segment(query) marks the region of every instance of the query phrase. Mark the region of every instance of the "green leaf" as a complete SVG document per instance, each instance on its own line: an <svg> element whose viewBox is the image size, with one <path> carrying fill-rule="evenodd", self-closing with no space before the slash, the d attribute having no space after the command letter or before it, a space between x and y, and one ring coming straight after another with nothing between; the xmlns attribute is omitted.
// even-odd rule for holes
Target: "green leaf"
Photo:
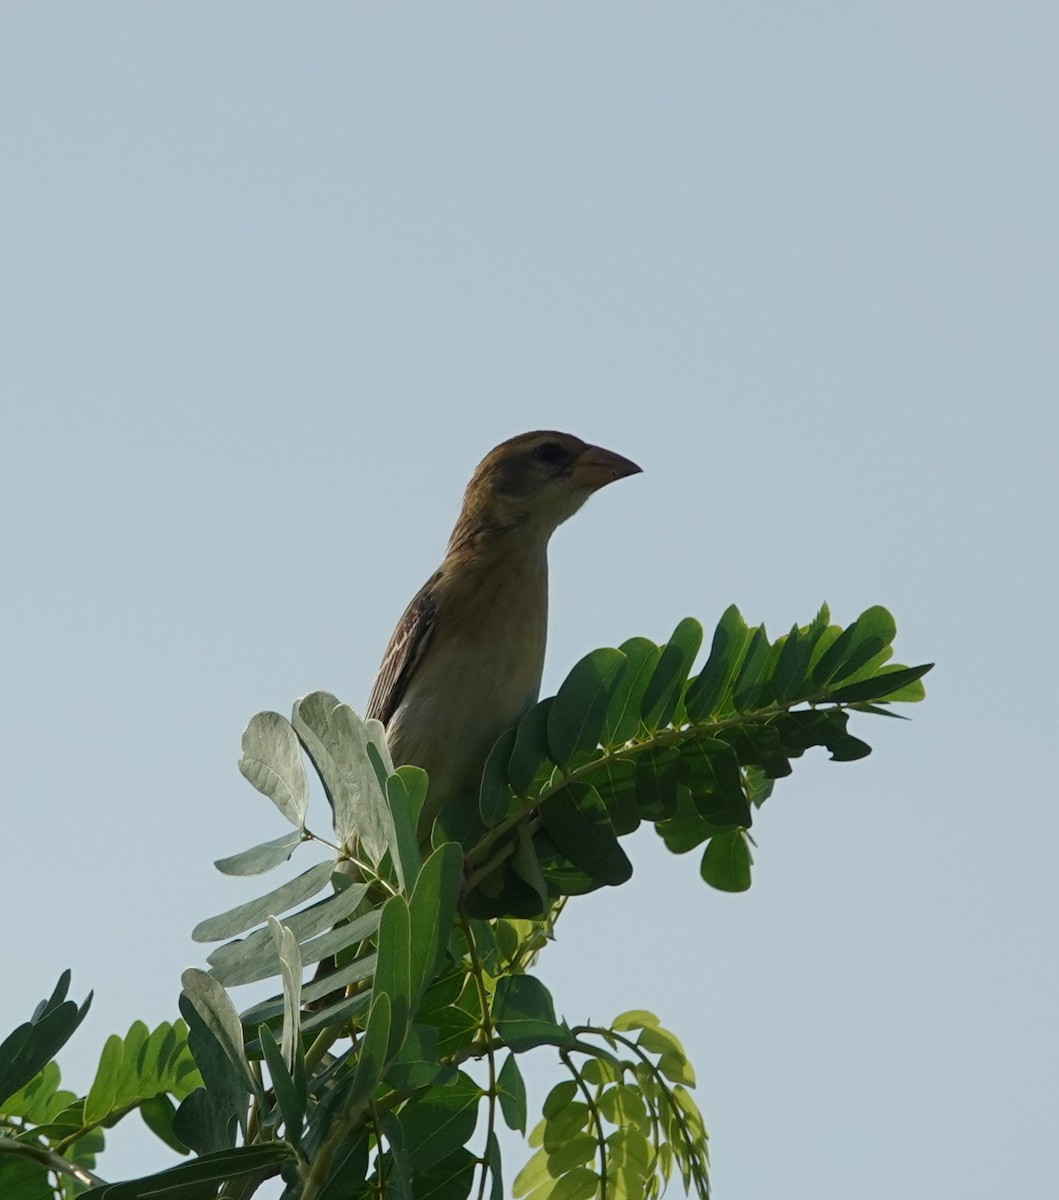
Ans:
<svg viewBox="0 0 1059 1200"><path fill-rule="evenodd" d="M622 837L636 831L641 820L637 804L636 778L638 769L636 761L631 759L611 758L600 763L597 770L583 780L595 787L605 806L615 833Z"/></svg>
<svg viewBox="0 0 1059 1200"><path fill-rule="evenodd" d="M419 1021L437 1030L439 1054L443 1056L453 1054L471 1044L482 1023L483 1015L477 991L473 981L457 970L438 980L429 988L420 1006Z"/></svg>
<svg viewBox="0 0 1059 1200"><path fill-rule="evenodd" d="M838 682L848 677L892 642L896 634L896 626L890 613L880 605L868 609L851 625L832 641L816 663L813 672L813 682L820 686Z"/></svg>
<svg viewBox="0 0 1059 1200"><path fill-rule="evenodd" d="M170 1097L163 1092L141 1102L139 1109L142 1120L151 1132L177 1153L184 1155L189 1154L189 1148L176 1134L173 1127L176 1109Z"/></svg>
<svg viewBox="0 0 1059 1200"><path fill-rule="evenodd" d="M211 1077L222 1073L228 1076L238 1095L250 1093L256 1087L244 1053L242 1027L238 1014L223 987L210 975L196 968L187 968L182 975L181 1011L189 1025L189 1042L208 1088L212 1086ZM204 1047L209 1058L219 1065L222 1060L226 1065L224 1072L208 1071L200 1055Z"/></svg>
<svg viewBox="0 0 1059 1200"><path fill-rule="evenodd" d="M607 1181L607 1196L619 1200L645 1200L648 1194L643 1174L640 1170L618 1165L612 1156L608 1156ZM669 1148L667 1143L662 1146L659 1157ZM699 1191L700 1196L707 1193Z"/></svg>
<svg viewBox="0 0 1059 1200"><path fill-rule="evenodd" d="M470 1193L478 1158L468 1150L461 1148L440 1162L425 1171L417 1172L415 1178L415 1200L464 1200Z"/></svg>
<svg viewBox="0 0 1059 1200"><path fill-rule="evenodd" d="M887 705L893 703L918 703L926 698L925 688L921 679L914 681L887 695L882 703ZM886 710L876 708L876 712L883 711L889 716L899 716ZM899 665L895 664L893 670L899 669ZM934 664L926 664L929 668L933 668Z"/></svg>
<svg viewBox="0 0 1059 1200"><path fill-rule="evenodd" d="M314 963L370 936L376 930L379 917L378 911L367 913L350 922L336 926L336 922L343 922L360 907L367 890L365 884L354 884L298 913L286 917L284 923L299 942L303 965ZM269 929L255 931L245 938L218 946L207 958L213 977L226 986L233 986L266 978L280 972L281 966Z"/></svg>
<svg viewBox="0 0 1059 1200"><path fill-rule="evenodd" d="M115 1099L119 1104L135 1099L140 1081L140 1062L149 1072L153 1069L160 1075L164 1065L160 1061L162 1057L162 1042L169 1026L163 1022L152 1034L143 1021L134 1021L123 1042L122 1062ZM150 1052L153 1059L149 1067L146 1060Z"/></svg>
<svg viewBox="0 0 1059 1200"><path fill-rule="evenodd" d="M515 744L508 766L508 779L517 796L528 794L539 768L548 758L548 729L550 709L554 701L550 696L536 704L522 719L517 726Z"/></svg>
<svg viewBox="0 0 1059 1200"><path fill-rule="evenodd" d="M55 1200L55 1192L51 1186L46 1168L41 1164L10 1154L2 1154L0 1158L0 1194L7 1200Z"/></svg>
<svg viewBox="0 0 1059 1200"><path fill-rule="evenodd" d="M420 815L425 805L429 782L427 773L424 769L410 764L406 764L397 768L394 773L404 782L406 790L410 816L413 827L418 826ZM375 722L368 722L369 728Z"/></svg>
<svg viewBox="0 0 1059 1200"><path fill-rule="evenodd" d="M95 1076L85 1101L84 1118L85 1124L96 1124L102 1121L112 1110L117 1093L119 1078L124 1063L124 1042L118 1035L111 1035L106 1041Z"/></svg>
<svg viewBox="0 0 1059 1200"><path fill-rule="evenodd" d="M453 1067L441 1065L437 1030L430 1025L413 1023L410 1027L404 1043L398 1056L392 1061L387 1069L384 1082L389 1087L402 1092L410 1093L432 1084L442 1078L449 1078L453 1072Z"/></svg>
<svg viewBox="0 0 1059 1200"><path fill-rule="evenodd" d="M802 677L811 647L807 638L796 623L782 642L776 661L771 680L772 691L778 701L782 702L795 697L794 689Z"/></svg>
<svg viewBox="0 0 1059 1200"><path fill-rule="evenodd" d="M448 945L463 876L463 856L461 848L456 843L445 843L433 852L421 869L409 902L411 973L411 1000L414 1008L439 971Z"/></svg>
<svg viewBox="0 0 1059 1200"><path fill-rule="evenodd" d="M681 1042L672 1032L657 1025L644 1027L637 1038L637 1044L645 1050L651 1053L660 1055L669 1054L682 1058L686 1058L686 1052Z"/></svg>
<svg viewBox="0 0 1059 1200"><path fill-rule="evenodd" d="M363 729L366 740L365 745L366 755L376 776L379 786L384 789L386 780L396 771L385 737L385 726L378 719L370 718L363 721Z"/></svg>
<svg viewBox="0 0 1059 1200"><path fill-rule="evenodd" d="M791 766L783 749L776 729L768 725L749 724L742 727L733 727L720 732L717 738L732 747L740 765L744 767L759 766L771 780L791 774Z"/></svg>
<svg viewBox="0 0 1059 1200"><path fill-rule="evenodd" d="M419 832L421 841L427 841L427 821L431 822L429 833L429 843L433 849L447 842L456 842L467 852L478 846L485 835L486 830L479 811L477 790L465 787L446 799L438 807L436 815L430 812L420 817Z"/></svg>
<svg viewBox="0 0 1059 1200"><path fill-rule="evenodd" d="M850 708L855 711L880 715L890 719L905 721L911 720L907 716L892 711L886 706L895 698L891 697L879 704L875 704L864 702L851 703ZM909 686L909 690L917 686L921 694L914 699L922 700L926 695L921 683L918 681ZM901 696L901 701L908 698Z"/></svg>
<svg viewBox="0 0 1059 1200"><path fill-rule="evenodd" d="M202 1193L190 1189L259 1174L265 1179L277 1174L285 1163L293 1161L293 1151L285 1143L262 1143L219 1151L155 1174L137 1179L93 1188L83 1194L86 1200L151 1200L155 1198L173 1200Z"/></svg>
<svg viewBox="0 0 1059 1200"><path fill-rule="evenodd" d="M770 655L770 646L764 625L760 625L751 632L750 639L733 686L732 701L737 711L744 712L752 709L757 702L766 681L766 669Z"/></svg>
<svg viewBox="0 0 1059 1200"><path fill-rule="evenodd" d="M668 643L661 648L661 653L644 693L641 705L641 715L644 725L650 730L660 729L670 724L676 714L683 689L695 657L701 645L703 633L701 625L696 619L688 617L679 622Z"/></svg>
<svg viewBox="0 0 1059 1200"><path fill-rule="evenodd" d="M486 761L480 785L479 800L480 815L487 829L499 824L514 812L515 798L508 780L508 767L516 743L517 729L512 728L505 731L494 744Z"/></svg>
<svg viewBox="0 0 1059 1200"><path fill-rule="evenodd" d="M382 1135L389 1148L377 1160L371 1186L376 1187L376 1179L382 1186L378 1188L381 1197L391 1197L395 1200L414 1200L414 1190L411 1166L407 1153L406 1140L398 1117L390 1111L378 1115L376 1119L377 1133ZM346 1195L333 1200L348 1200ZM376 1138L378 1146L381 1152L381 1140Z"/></svg>
<svg viewBox="0 0 1059 1200"><path fill-rule="evenodd" d="M743 832L737 829L716 834L708 843L703 855L700 871L705 882L719 890L729 892L739 892L747 890L751 884L751 855Z"/></svg>
<svg viewBox="0 0 1059 1200"><path fill-rule="evenodd" d="M69 1039L86 1015L92 998L91 992L80 1007L65 999L69 986L71 974L64 970L50 998L39 1004L29 1022L19 1025L0 1045L0 1103L27 1084L54 1056Z"/></svg>
<svg viewBox="0 0 1059 1200"><path fill-rule="evenodd" d="M478 1106L483 1094L482 1089L464 1072L458 1071L448 1083L432 1088L406 1105L399 1114L400 1124L417 1184L416 1193L418 1199L420 1174L448 1158L465 1145L473 1134L478 1116Z"/></svg>
<svg viewBox="0 0 1059 1200"><path fill-rule="evenodd" d="M284 1125L286 1138L295 1146L299 1146L307 1096L305 1090L297 1088L285 1062L284 1057L269 1027L263 1024L258 1027L258 1036Z"/></svg>
<svg viewBox="0 0 1059 1200"><path fill-rule="evenodd" d="M534 854L539 864L541 877L545 882L546 895L540 915L546 915L551 900L559 896L586 894L604 885L602 880L594 878L581 868L574 865L555 845L546 832L542 830L533 835L532 842Z"/></svg>
<svg viewBox="0 0 1059 1200"><path fill-rule="evenodd" d="M512 1195L517 1198L531 1195L536 1196L547 1197L553 1185L547 1166L547 1154L542 1149L530 1157L530 1158L517 1175L512 1186ZM543 1121L534 1129L534 1134L543 1128ZM533 1145L533 1134L530 1141Z"/></svg>
<svg viewBox="0 0 1059 1200"><path fill-rule="evenodd" d="M353 1019L360 1020L363 1012L369 1005L371 994L367 992L362 992L355 995L345 997L332 1004L314 1011L313 1016L302 1020L302 1035L308 1036L316 1033L325 1028L344 1023ZM337 976L327 976L328 981L334 980ZM333 989L338 984L332 984Z"/></svg>
<svg viewBox="0 0 1059 1200"><path fill-rule="evenodd" d="M776 729L787 754L796 757L812 746L827 746L833 761L852 761L864 757L872 751L869 745L845 732L849 714L839 710L815 709L790 712L770 722L770 726Z"/></svg>
<svg viewBox="0 0 1059 1200"><path fill-rule="evenodd" d="M380 863L390 845L390 814L384 791L386 778L393 773L393 766L378 722L364 722L349 705L339 704L328 714L326 730L319 731L342 783L335 797L336 833L344 842L354 835L374 865Z"/></svg>
<svg viewBox="0 0 1059 1200"><path fill-rule="evenodd" d="M201 1155L213 1153L234 1145L238 1121L228 1096L222 1094L222 1088L214 1086L209 1092L204 1085L192 1091L179 1106L173 1120L173 1133L188 1147Z"/></svg>
<svg viewBox="0 0 1059 1200"><path fill-rule="evenodd" d="M648 1179L663 1161L663 1154L669 1147L664 1143L659 1149L657 1158L646 1137L637 1128L624 1128L616 1131L607 1137L608 1158L611 1164L625 1167L641 1179ZM664 1179L668 1179L669 1171L663 1167L659 1170Z"/></svg>
<svg viewBox="0 0 1059 1200"><path fill-rule="evenodd" d="M779 738L788 754L795 756L808 747L821 745L830 750L832 762L851 762L870 754L872 750L869 745L845 731L850 715L835 709L818 709L803 712L789 713L771 722L779 734Z"/></svg>
<svg viewBox="0 0 1059 1200"><path fill-rule="evenodd" d="M891 646L897 631L894 619L887 609L881 606L873 606L861 614L856 622L857 635L852 653L845 658L839 671L832 675L830 681L832 685L843 680L861 677L869 663L880 667L892 654Z"/></svg>
<svg viewBox="0 0 1059 1200"><path fill-rule="evenodd" d="M738 763L732 748L724 742L708 738L699 738L685 744L681 749L681 764L684 782L690 792L693 803L705 821L717 827L733 825L747 827L752 823L751 810L743 789Z"/></svg>
<svg viewBox="0 0 1059 1200"><path fill-rule="evenodd" d="M616 681L611 694L601 733L602 744L610 748L622 745L634 737L640 729L640 714L643 697L661 654L661 648L647 638L637 637L624 642L619 648L626 660L625 669Z"/></svg>
<svg viewBox="0 0 1059 1200"><path fill-rule="evenodd" d="M390 998L391 1015L390 1034L386 1052L386 1060L392 1058L400 1048L406 1034L411 1015L412 1001L411 964L411 940L409 907L403 896L394 895L383 905L377 939L378 952L373 993L376 998L382 993Z"/></svg>
<svg viewBox="0 0 1059 1200"><path fill-rule="evenodd" d="M308 803L308 785L302 761L298 738L289 722L277 712L262 712L251 719L242 737L243 755L238 764L240 771L255 788L270 798L287 820L300 829L303 825Z"/></svg>
<svg viewBox="0 0 1059 1200"><path fill-rule="evenodd" d="M871 677L847 685L829 693L828 700L837 703L844 703L879 700L908 700L911 696L900 694L913 685L933 667L932 663L910 668L896 666L886 669ZM925 694L921 684L914 698L919 699Z"/></svg>
<svg viewBox="0 0 1059 1200"><path fill-rule="evenodd" d="M609 820L605 806L594 788L586 784L570 781L543 801L539 808L540 817L545 828L559 850L575 865L595 880L611 885L623 884L632 874L632 865L619 844Z"/></svg>
<svg viewBox="0 0 1059 1200"><path fill-rule="evenodd" d="M509 1129L525 1134L527 1121L527 1096L525 1084L515 1054L511 1052L505 1060L498 1074L497 1085L500 1107L505 1123Z"/></svg>
<svg viewBox="0 0 1059 1200"><path fill-rule="evenodd" d="M386 782L386 797L390 812L392 835L390 846L391 855L402 891L408 894L414 885L421 862L416 831L416 823L412 814L414 794L418 795L419 804L415 806L417 810L422 807L422 800L425 795L426 773L419 768L405 766L389 777Z"/></svg>
<svg viewBox="0 0 1059 1200"><path fill-rule="evenodd" d="M503 916L510 917L535 918L545 915L546 902L542 898L537 883L527 883L518 872L530 874L533 862L529 856L535 849L531 846L527 851L520 841L518 854L523 856L517 867L512 863L512 869L500 868L490 873L464 898L464 906L468 916L480 919Z"/></svg>
<svg viewBox="0 0 1059 1200"><path fill-rule="evenodd" d="M511 868L515 875L533 889L539 902L538 912L543 913L547 910L549 899L547 883L544 876L535 841L525 821L516 828L517 849L511 860Z"/></svg>
<svg viewBox="0 0 1059 1200"><path fill-rule="evenodd" d="M341 1143L332 1158L326 1182L318 1194L318 1200L351 1200L353 1196L363 1195L361 1188L367 1174L369 1154L369 1136L366 1128L354 1128Z"/></svg>
<svg viewBox="0 0 1059 1200"><path fill-rule="evenodd" d="M635 784L637 805L642 818L653 821L666 820L676 813L678 801L678 790L681 784L681 753L676 747L661 747L652 749L636 756L636 771Z"/></svg>
<svg viewBox="0 0 1059 1200"><path fill-rule="evenodd" d="M599 1185L599 1176L593 1171L586 1167L577 1167L562 1177L548 1193L549 1200L587 1200L596 1195Z"/></svg>
<svg viewBox="0 0 1059 1200"><path fill-rule="evenodd" d="M694 1086L696 1081L694 1072L692 1067L682 1055L670 1054L663 1054L658 1062L658 1067L661 1073L673 1083Z"/></svg>
<svg viewBox="0 0 1059 1200"><path fill-rule="evenodd" d="M293 726L316 768L333 811L335 833L342 844L356 835L364 842L370 859L376 864L380 861L386 850L386 830L382 812L383 794L377 777L367 756L367 745L372 739L369 729L348 705L344 705L333 695L323 691L311 693L295 702L292 715Z"/></svg>
<svg viewBox="0 0 1059 1200"><path fill-rule="evenodd" d="M77 1099L73 1092L58 1089L61 1077L58 1064L51 1060L31 1080L4 1100L2 1111L6 1118L19 1118L26 1125L44 1125L49 1123L61 1112Z"/></svg>
<svg viewBox="0 0 1059 1200"><path fill-rule="evenodd" d="M546 1122L554 1120L574 1101L578 1093L578 1085L574 1079L565 1079L552 1087L546 1097L542 1106L542 1114Z"/></svg>
<svg viewBox="0 0 1059 1200"><path fill-rule="evenodd" d="M285 862L303 841L308 840L303 830L297 829L279 838L258 845L237 854L215 861L215 867L224 874L238 876L246 876L264 873Z"/></svg>
<svg viewBox="0 0 1059 1200"><path fill-rule="evenodd" d="M814 683L813 676L823 656L844 632L840 626L830 625L820 631L811 654L805 682L802 690L805 695L810 696L818 694L820 689L818 685Z"/></svg>
<svg viewBox="0 0 1059 1200"><path fill-rule="evenodd" d="M375 953L367 954L346 966L327 974L317 981L302 986L301 993L303 1005L307 1005L347 986L373 975L376 959ZM282 1014L284 1006L282 998L274 998L255 1005L240 1015L245 1026L254 1027L265 1021L270 1021ZM377 927L378 913L373 915L373 925ZM303 1027L303 1033L307 1032L309 1027L306 1023Z"/></svg>
<svg viewBox="0 0 1059 1200"><path fill-rule="evenodd" d="M646 1135L650 1130L650 1121L644 1099L637 1088L626 1085L619 1085L605 1089L599 1096L598 1105L602 1114L610 1123L620 1127L631 1127L636 1128Z"/></svg>
<svg viewBox="0 0 1059 1200"><path fill-rule="evenodd" d="M345 1111L354 1111L370 1098L387 1065L388 1049L391 1042L391 1005L389 995L384 991L374 991L366 1029L360 1042L356 1066Z"/></svg>
<svg viewBox="0 0 1059 1200"><path fill-rule="evenodd" d="M611 696L625 667L625 658L621 651L611 648L600 648L583 657L573 668L560 688L549 711L547 731L550 756L560 767L565 767L576 754L595 749L600 740Z"/></svg>
<svg viewBox="0 0 1059 1200"><path fill-rule="evenodd" d="M713 636L710 654L702 671L690 684L683 700L689 721L700 722L720 711L735 671L742 659L744 649L749 639L749 632L745 622L737 607L733 604L723 614Z"/></svg>
<svg viewBox="0 0 1059 1200"><path fill-rule="evenodd" d="M825 602L811 624L799 629L799 648L796 663L788 663L784 668L784 672L790 672L791 678L783 681L781 692L776 690L774 681L774 691L778 699L806 699L816 691L812 683L812 670L826 648L841 631L836 627L830 625L830 610Z"/></svg>
<svg viewBox="0 0 1059 1200"><path fill-rule="evenodd" d="M332 875L334 862L329 861L318 864L260 898L237 906L223 913L200 922L192 932L192 939L199 943L224 940L259 925L271 915L278 916L304 902L325 888Z"/></svg>
<svg viewBox="0 0 1059 1200"><path fill-rule="evenodd" d="M660 1026L659 1019L652 1011L635 1009L637 1010L628 1010L615 1017L611 1024L611 1028L619 1032L624 1032L637 1029L656 1028Z"/></svg>
<svg viewBox="0 0 1059 1200"><path fill-rule="evenodd" d="M497 982L492 1003L492 1018L499 1037L512 1051L519 1052L541 1045L568 1046L572 1039L567 1027L557 1022L551 995L545 986L532 975L502 976Z"/></svg>
<svg viewBox="0 0 1059 1200"><path fill-rule="evenodd" d="M282 1051L283 1059L289 1071L294 1072L296 1055L301 1053L300 1034L301 982L302 966L299 948L293 932L271 915L268 920L268 926L279 959L284 1001L284 1013L282 1031Z"/></svg>
<svg viewBox="0 0 1059 1200"><path fill-rule="evenodd" d="M582 1132L573 1134L548 1154L548 1170L554 1177L559 1178L569 1173L573 1168L581 1166L591 1161L597 1150L596 1136Z"/></svg>
<svg viewBox="0 0 1059 1200"><path fill-rule="evenodd" d="M774 778L767 772L759 767L751 766L746 769L745 777L747 794L752 806L758 809L771 795L774 788Z"/></svg>
<svg viewBox="0 0 1059 1200"><path fill-rule="evenodd" d="M484 1168L489 1171L491 1183L490 1200L504 1200L503 1174L501 1152L499 1142L495 1132L491 1131L488 1138L484 1160ZM455 1199L462 1200L462 1196Z"/></svg>
<svg viewBox="0 0 1059 1200"><path fill-rule="evenodd" d="M570 1100L551 1116L547 1118L543 1135L543 1146L550 1156L563 1146L571 1138L589 1126L592 1118L591 1111L588 1105L582 1101Z"/></svg>

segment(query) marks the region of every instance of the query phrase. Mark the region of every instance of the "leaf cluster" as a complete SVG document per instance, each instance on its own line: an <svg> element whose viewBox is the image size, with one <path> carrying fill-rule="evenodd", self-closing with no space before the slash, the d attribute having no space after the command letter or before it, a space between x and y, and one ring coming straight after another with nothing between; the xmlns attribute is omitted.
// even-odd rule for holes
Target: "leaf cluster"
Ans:
<svg viewBox="0 0 1059 1200"><path fill-rule="evenodd" d="M622 1013L607 1027L583 1026L573 1030L577 1041L561 1056L570 1078L554 1086L543 1103L543 1118L530 1134L529 1144L537 1149L514 1181L513 1196L544 1200L559 1196L599 1197L605 1195L628 1200L652 1200L662 1194L676 1169L686 1193L705 1198L709 1191L705 1123L687 1088L695 1086L694 1072L679 1041L652 1013L640 1010Z"/></svg>
<svg viewBox="0 0 1059 1200"><path fill-rule="evenodd" d="M871 608L846 629L831 624L827 608L774 642L731 607L720 620L703 667L693 674L703 629L688 617L662 646L640 637L582 658L559 689L496 742L477 791L445 806L425 843L416 839L429 783L423 770L391 762L382 727L323 691L297 700L289 720L276 713L258 713L245 729L240 771L281 813L290 831L216 862L221 872L248 877L278 868L303 844L327 854L282 883L196 926L195 940L218 943L203 969L184 972L180 1023L108 1040L93 1087L80 1099L59 1091L53 1055L84 1014L64 998L68 980L0 1050L2 1118L38 1159L0 1152L0 1172L32 1168L2 1195L21 1200L86 1193L106 1200L248 1198L265 1178L282 1177L285 1200L356 1200L373 1196L435 1200L504 1195L499 1124L526 1133L528 1116L519 1055L548 1046L568 1077L551 1092L529 1140L535 1153L515 1181L515 1193L533 1198L656 1197L673 1176L698 1197L708 1192L705 1125L690 1093L695 1077L678 1040L649 1013L624 1013L608 1027L567 1025L533 967L570 896L625 882L633 870L619 839L649 821L674 853L702 847L701 874L711 886L736 892L750 885L749 833L757 811L798 757L819 745L837 762L860 759L870 748L846 728L852 712L887 713L892 702L919 700L926 669L891 665L894 623L885 609ZM135 1108L168 1145L195 1158L143 1179L103 1185L91 1172L100 1129ZM308 827L311 773L328 799L331 830L321 834ZM265 981L273 994L239 1010L229 989Z"/></svg>
<svg viewBox="0 0 1059 1200"><path fill-rule="evenodd" d="M104 1131L137 1110L147 1126L171 1148L185 1155L188 1151L173 1129L177 1101L184 1099L202 1081L188 1046L184 1022L162 1023L152 1031L142 1022L135 1022L124 1038L114 1034L107 1039L92 1084L83 1098L61 1087L61 1072L53 1057L74 1032L88 1011L91 995L79 1006L66 998L71 976L65 971L51 997L40 1004L29 1021L14 1031L0 1046L0 1149L0 1194L7 1200L47 1200L74 1196L95 1180L93 1169L104 1144Z"/></svg>
<svg viewBox="0 0 1059 1200"><path fill-rule="evenodd" d="M890 663L896 624L885 608L870 608L845 630L831 623L826 605L813 621L771 641L763 626L749 627L734 605L723 614L701 671L690 674L704 634L694 618L683 619L663 646L642 638L592 652L575 665L555 697L541 701L495 747L484 772L476 815L455 809L443 816L475 865L468 909L481 916L540 916L559 898L625 882L633 868L618 839L649 821L672 851L679 853L704 845L700 872L707 883L726 892L749 888L751 859L747 833L776 780L792 773L792 761L814 747L825 747L833 761L853 761L870 753L870 746L847 730L851 711L889 714L889 704L921 700L927 665L909 668Z"/></svg>

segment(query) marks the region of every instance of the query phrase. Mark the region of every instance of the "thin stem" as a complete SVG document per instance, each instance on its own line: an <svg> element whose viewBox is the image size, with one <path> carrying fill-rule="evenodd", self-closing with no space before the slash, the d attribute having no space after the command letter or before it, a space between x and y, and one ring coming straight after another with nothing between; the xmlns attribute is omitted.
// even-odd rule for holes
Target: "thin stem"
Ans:
<svg viewBox="0 0 1059 1200"><path fill-rule="evenodd" d="M586 1083L566 1050L560 1050L560 1058L574 1077L577 1086L582 1093L584 1097L596 1129L597 1143L599 1148L600 1170L600 1189L599 1196L600 1200L607 1200L607 1164L606 1141L598 1106L589 1091Z"/></svg>
<svg viewBox="0 0 1059 1200"><path fill-rule="evenodd" d="M0 1152L7 1153L36 1162L53 1172L69 1176L88 1187L104 1186L106 1181L87 1169L70 1162L57 1153L48 1148L30 1143L24 1143L12 1138L0 1136Z"/></svg>
<svg viewBox="0 0 1059 1200"><path fill-rule="evenodd" d="M479 1029L485 1040L485 1049L489 1082L486 1139L486 1151L482 1158L478 1192L478 1200L484 1200L486 1185L491 1169L488 1163L489 1147L494 1137L496 1108L498 1092L494 1044L494 1033L489 1006L489 999L484 979L484 969L477 948L472 928L465 915L461 912L460 920L467 942L472 971L482 1013L482 1019Z"/></svg>
<svg viewBox="0 0 1059 1200"><path fill-rule="evenodd" d="M319 1032L307 1051L305 1056L306 1070L307 1075L311 1075L334 1043L342 1037L347 1035L347 1022L343 1021L334 1025L327 1026Z"/></svg>
<svg viewBox="0 0 1059 1200"><path fill-rule="evenodd" d="M302 828L307 840L312 840L331 849L335 854L341 858L349 857L342 847L314 833L304 826Z"/></svg>

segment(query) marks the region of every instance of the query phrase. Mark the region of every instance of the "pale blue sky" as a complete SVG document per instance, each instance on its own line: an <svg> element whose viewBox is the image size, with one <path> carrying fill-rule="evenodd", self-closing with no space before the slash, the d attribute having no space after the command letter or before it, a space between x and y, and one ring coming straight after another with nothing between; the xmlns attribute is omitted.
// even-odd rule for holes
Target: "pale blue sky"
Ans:
<svg viewBox="0 0 1059 1200"><path fill-rule="evenodd" d="M175 1016L179 970L201 958L190 927L254 891L213 871L211 860L282 832L282 821L234 770L245 720L322 686L361 706L399 610L438 561L470 469L502 437L557 426L636 458L645 473L605 491L555 537L547 691L585 650L643 633L661 640L688 613L710 626L730 601L777 634L827 599L842 623L875 602L896 613L902 662L938 661L913 722L861 721L876 753L863 763L805 760L762 811L753 891L727 898L698 881L695 855L672 859L649 833L633 839L634 881L572 905L539 971L571 1020L649 1006L682 1037L697 1068L721 1200L1042 1197L1053 1186L1057 1083L1053 734L1056 510L1059 11L1053 3L818 3L58 4L38 2L0 12L3 587L2 655L4 972L0 1032L23 1020L65 966L97 1001L62 1061L70 1084L83 1089L107 1033ZM116 1129L102 1172L112 1178L166 1165L162 1145Z"/></svg>

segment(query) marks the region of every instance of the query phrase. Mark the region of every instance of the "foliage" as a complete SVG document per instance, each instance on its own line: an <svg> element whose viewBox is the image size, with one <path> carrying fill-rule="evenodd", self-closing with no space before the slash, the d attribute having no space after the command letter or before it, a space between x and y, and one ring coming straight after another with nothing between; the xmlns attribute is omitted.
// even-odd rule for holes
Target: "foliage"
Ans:
<svg viewBox="0 0 1059 1200"><path fill-rule="evenodd" d="M699 622L686 618L663 646L640 637L582 658L553 697L538 703L491 751L478 792L445 806L428 845L417 845L415 830L428 785L424 771L390 762L382 728L323 691L296 701L290 722L274 712L256 715L244 734L240 771L288 820L292 831L216 863L228 875L255 875L282 865L304 842L328 848L329 856L260 896L199 924L193 937L222 944L183 977L182 1021L108 1040L94 1084L83 1099L61 1091L54 1055L85 1013L65 999L69 978L0 1049L0 1193L8 1200L86 1195L109 1199L249 1197L266 1177L281 1176L286 1200L347 1200L374 1195L430 1200L503 1195L499 1123L525 1134L529 1115L518 1055L550 1046L566 1077L551 1090L529 1139L533 1154L514 1180L514 1195L537 1200L657 1197L675 1172L688 1193L708 1195L705 1126L690 1093L695 1077L679 1041L649 1012L622 1013L608 1027L566 1024L541 980L529 973L570 897L628 881L633 869L619 839L649 821L675 854L701 848L700 873L710 886L735 893L751 886L750 827L775 784L809 748L825 747L836 762L861 759L871 748L847 729L851 712L889 715L892 702L921 700L926 667L890 664L895 626L886 609L871 608L845 630L831 623L828 610L773 642L732 607L722 616L702 670L690 675L703 638ZM105 1129L134 1109L170 1147L196 1157L146 1178L106 1186L92 1172ZM334 841L309 830L308 756L331 808ZM275 994L238 1012L228 988L273 979ZM324 973L306 984L303 971L325 963ZM481 1061L480 1083L464 1067Z"/></svg>
<svg viewBox="0 0 1059 1200"><path fill-rule="evenodd" d="M7 1200L34 1200L77 1195L96 1180L92 1170L104 1142L102 1131L137 1109L150 1129L173 1149L185 1154L189 1151L172 1129L176 1111L171 1098L182 1100L201 1083L182 1022L163 1023L151 1032L143 1022L135 1022L124 1039L114 1034L106 1041L96 1073L87 1095L80 1098L60 1087L60 1071L53 1059L86 1015L92 996L79 1006L66 999L71 976L65 971L51 997L41 1002L28 1022L17 1028L0 1046L0 1194Z"/></svg>

